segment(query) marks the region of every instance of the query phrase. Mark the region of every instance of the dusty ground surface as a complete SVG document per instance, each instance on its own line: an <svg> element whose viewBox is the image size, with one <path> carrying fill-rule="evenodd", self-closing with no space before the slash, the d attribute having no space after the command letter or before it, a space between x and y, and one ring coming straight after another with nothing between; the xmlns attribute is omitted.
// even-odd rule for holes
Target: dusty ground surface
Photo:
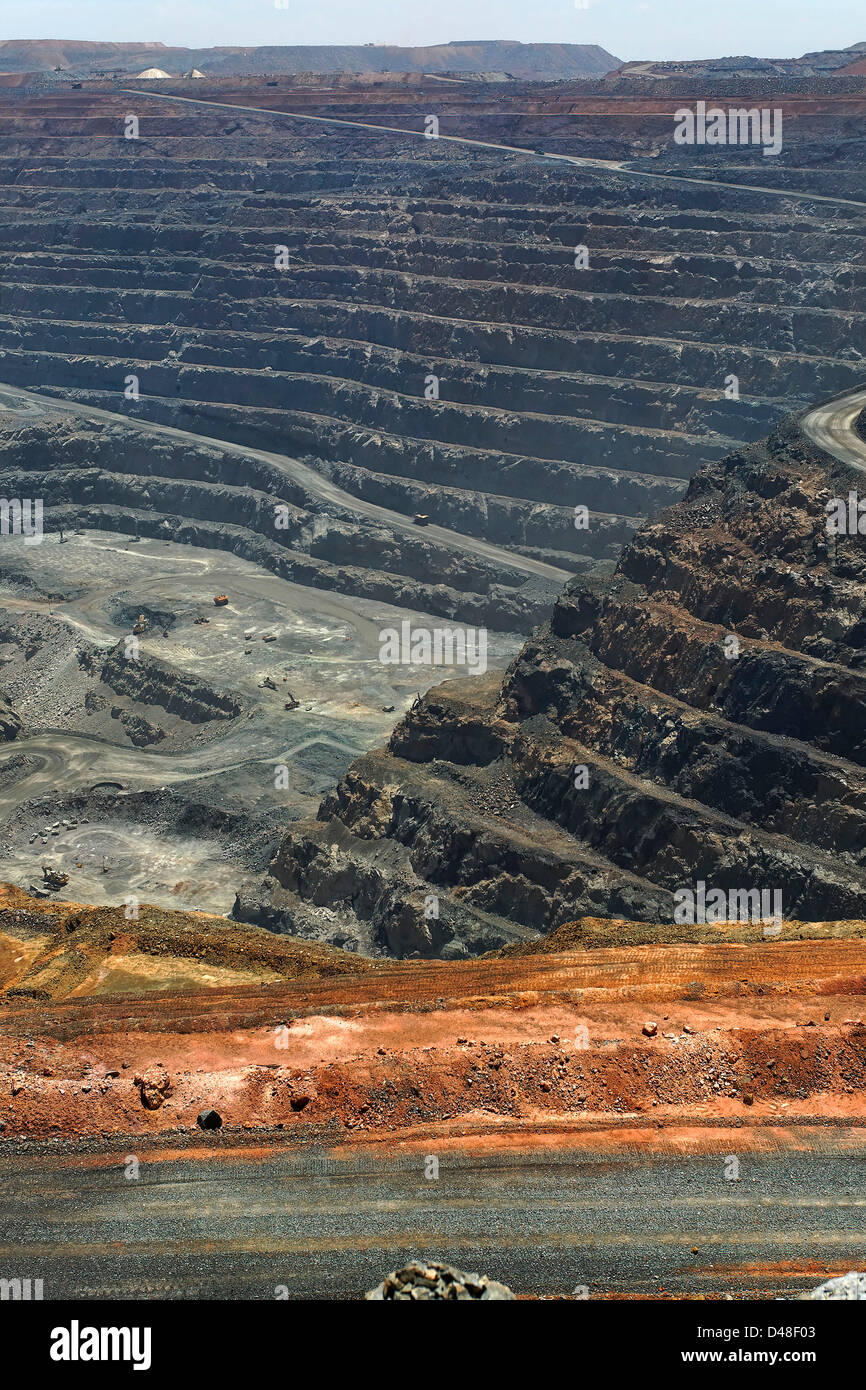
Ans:
<svg viewBox="0 0 866 1390"><path fill-rule="evenodd" d="M139 923L124 923L122 910L45 906L7 888L0 916L4 994L0 1016L0 1158L5 1264L21 1262L47 1281L47 1296L270 1298L281 1284L295 1296L357 1297L399 1253L480 1263L521 1292L582 1296L757 1296L798 1289L862 1263L864 1239L858 1174L864 1157L866 1052L864 923L812 925L808 941L801 923L785 924L785 939L612 946L515 953L466 962L368 962L341 952L206 917L143 909ZM203 1133L196 1117L209 1108L220 1113L222 1129ZM646 924L614 923L633 942L652 934ZM600 940L604 923L593 922L584 939Z"/></svg>
<svg viewBox="0 0 866 1390"><path fill-rule="evenodd" d="M840 923L814 929L814 939L635 946L490 957L472 962L373 964L333 950L210 919L143 909L139 923L125 923L122 910L43 911L13 894L2 918L6 987L1 1034L9 1087L2 1115L7 1139L130 1133L152 1138L196 1131L196 1115L205 1107L220 1111L226 1134L281 1129L305 1144L317 1138L389 1137L396 1133L515 1132L593 1127L615 1116L641 1127L690 1123L855 1122L862 1118L866 1028L861 1020L866 950Z"/></svg>
<svg viewBox="0 0 866 1390"><path fill-rule="evenodd" d="M862 1148L851 1135L778 1131L759 1149L744 1146L743 1131L717 1130L703 1148L692 1133L646 1154L619 1134L611 1135L603 1153L583 1143L544 1153L452 1153L435 1143L394 1154L364 1152L300 1156L273 1145L240 1153L219 1143L198 1151L142 1155L134 1178L136 1144L107 1144L100 1160L59 1154L37 1159L0 1156L0 1212L4 1233L0 1253L4 1266L44 1278L46 1297L167 1299L359 1298L391 1268L412 1258L442 1259L485 1270L524 1296L640 1298L786 1297L863 1264ZM439 1176L428 1179L430 1151L439 1154ZM737 1153L741 1161L738 1181L724 1176Z"/></svg>
<svg viewBox="0 0 866 1390"><path fill-rule="evenodd" d="M371 969L371 963L341 951L278 936L254 927L238 926L224 918L200 912L167 911L144 903L132 914L127 906L98 908L66 901L37 899L10 884L0 885L0 987L8 998L41 1000L136 994L242 984L252 985L332 974L347 977Z"/></svg>
<svg viewBox="0 0 866 1390"><path fill-rule="evenodd" d="M40 883L43 862L71 876L66 895L97 904L131 896L166 906L228 911L240 879L268 860L282 825L310 811L353 756L380 741L426 685L454 669L382 665L378 660L379 632L408 618L417 625L436 621L428 615L357 597L348 599L287 581L233 555L145 537L138 543L119 533L74 531L32 547L19 537L4 536L0 564L0 681L23 725L14 742L0 743L0 839L6 875L25 887ZM493 632L488 643L491 663L503 663L519 641ZM147 620L136 662L119 656L141 613ZM230 603L217 609L212 598L225 592ZM299 707L285 710L290 695Z"/></svg>

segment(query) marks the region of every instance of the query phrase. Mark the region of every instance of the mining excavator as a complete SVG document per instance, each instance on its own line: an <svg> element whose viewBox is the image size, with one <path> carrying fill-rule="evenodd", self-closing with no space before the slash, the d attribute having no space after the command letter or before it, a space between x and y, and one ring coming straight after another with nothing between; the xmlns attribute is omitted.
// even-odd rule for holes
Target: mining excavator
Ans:
<svg viewBox="0 0 866 1390"><path fill-rule="evenodd" d="M42 868L43 882L47 888L55 890L65 886L69 881L69 875L57 870L50 866L44 865Z"/></svg>

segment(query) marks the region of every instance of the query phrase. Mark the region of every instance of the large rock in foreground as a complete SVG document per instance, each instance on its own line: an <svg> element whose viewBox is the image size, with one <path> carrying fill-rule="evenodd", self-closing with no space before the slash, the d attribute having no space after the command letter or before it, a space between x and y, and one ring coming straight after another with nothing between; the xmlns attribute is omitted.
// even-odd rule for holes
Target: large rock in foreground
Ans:
<svg viewBox="0 0 866 1390"><path fill-rule="evenodd" d="M862 1301L866 1300L866 1273L851 1271L845 1275L827 1281L813 1290L798 1296L803 1300L851 1300Z"/></svg>
<svg viewBox="0 0 866 1390"><path fill-rule="evenodd" d="M513 1300L515 1296L506 1286L485 1276L463 1272L449 1265L437 1262L414 1262L388 1275L382 1283L366 1295L367 1300L379 1301L394 1300L414 1301L437 1300Z"/></svg>

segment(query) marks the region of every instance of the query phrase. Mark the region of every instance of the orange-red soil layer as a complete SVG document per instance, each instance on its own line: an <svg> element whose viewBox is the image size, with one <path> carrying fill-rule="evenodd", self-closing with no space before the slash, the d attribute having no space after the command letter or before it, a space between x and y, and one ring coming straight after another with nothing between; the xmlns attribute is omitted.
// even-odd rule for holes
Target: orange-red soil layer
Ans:
<svg viewBox="0 0 866 1390"><path fill-rule="evenodd" d="M7 998L0 1014L0 1115L6 1139L135 1135L189 1143L200 1111L213 1108L224 1120L220 1141L261 1137L266 1142L333 1144L388 1143L474 1146L630 1145L657 1149L663 1142L700 1149L703 1134L736 1127L739 1143L791 1142L820 1130L866 1135L866 1027L863 1022L866 949L862 940L631 947L460 962L394 964L356 976L237 986L133 998L76 998L40 1003Z"/></svg>

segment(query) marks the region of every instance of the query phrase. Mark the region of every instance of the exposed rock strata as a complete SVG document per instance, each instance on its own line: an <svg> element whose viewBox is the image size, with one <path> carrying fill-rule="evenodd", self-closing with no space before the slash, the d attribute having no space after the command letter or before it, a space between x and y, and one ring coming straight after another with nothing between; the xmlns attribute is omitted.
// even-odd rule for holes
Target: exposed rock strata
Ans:
<svg viewBox="0 0 866 1390"><path fill-rule="evenodd" d="M22 727L22 722L4 694L0 691L0 739L7 742L16 739Z"/></svg>
<svg viewBox="0 0 866 1390"><path fill-rule="evenodd" d="M530 638L499 686L491 680L449 682L429 692L397 727L388 746L357 761L321 807L317 821L297 824L280 847L264 890L241 894L236 912L278 929L347 938L372 953L460 956L551 929L584 914L671 923L682 888L778 892L785 917L807 921L860 916L866 911L866 670L866 564L858 536L827 537L826 499L846 494L854 476L809 444L793 419L761 443L708 466L693 480L685 499L639 532L624 553L613 581L573 580L560 595L550 620ZM338 918L340 928L314 911L322 906Z"/></svg>
<svg viewBox="0 0 866 1390"><path fill-rule="evenodd" d="M857 203L795 202L755 187L727 188L542 162L525 150L626 158L651 152L653 168L683 164L670 140L677 98L654 103L566 84L407 81L366 84L341 80L196 83L207 100L266 106L275 115L148 101L102 83L81 91L5 94L0 113L8 154L0 159L0 212L4 249L0 295L0 380L148 421L300 459L360 501L414 515L569 571L607 573L641 520L676 500L699 465L765 433L794 404L852 385L862 373L863 232ZM54 448L50 476L34 463L45 447L35 421L3 474L11 488L20 469L45 490L50 525L128 523L234 548L306 582L511 630L527 631L548 611L554 594L523 593L508 575L368 524L350 510L326 513L262 461L242 465L213 449L146 449L138 436L62 440L69 469ZM846 179L846 193L860 200L857 141L838 141L840 111L848 119L862 98L835 90L821 103L794 95L784 154L772 172L779 188ZM732 149L709 171L691 159L690 175L769 178L761 152ZM429 111L440 113L443 132L521 146L516 155L416 138ZM368 121L364 131L305 125L284 112ZM275 497L292 507L290 528L275 539L268 512ZM129 109L140 111L142 139L119 139ZM589 247L589 267L575 268L575 246ZM586 530L573 525L577 505L591 512ZM139 380L137 400L123 391L130 374Z"/></svg>
<svg viewBox="0 0 866 1390"><path fill-rule="evenodd" d="M453 548L421 528L398 527L353 511L348 493L344 503L314 496L275 463L234 454L216 443L174 440L130 427L56 415L47 399L41 417L30 425L6 415L0 435L0 486L6 496L44 497L46 530L97 528L231 551L295 582L389 602L508 632L527 631L543 616L557 590L556 580L524 573L503 550L501 563ZM600 554L614 555L626 531L616 526L599 545ZM502 517L506 537L518 529L525 540L534 534L526 519ZM536 537L550 536L550 507L537 506ZM418 506L429 506L430 488L417 495ZM389 501L374 495L370 500L378 506ZM563 531L560 515L554 525Z"/></svg>
<svg viewBox="0 0 866 1390"><path fill-rule="evenodd" d="M156 706L193 724L203 723L216 719L233 719L245 711L244 703L231 695L215 690L201 681L173 670L169 665L154 658L141 655L133 661L125 653L125 647L122 641L102 661L91 648L82 650L78 659L90 674L96 674L101 682L117 694L128 696L142 705Z"/></svg>

